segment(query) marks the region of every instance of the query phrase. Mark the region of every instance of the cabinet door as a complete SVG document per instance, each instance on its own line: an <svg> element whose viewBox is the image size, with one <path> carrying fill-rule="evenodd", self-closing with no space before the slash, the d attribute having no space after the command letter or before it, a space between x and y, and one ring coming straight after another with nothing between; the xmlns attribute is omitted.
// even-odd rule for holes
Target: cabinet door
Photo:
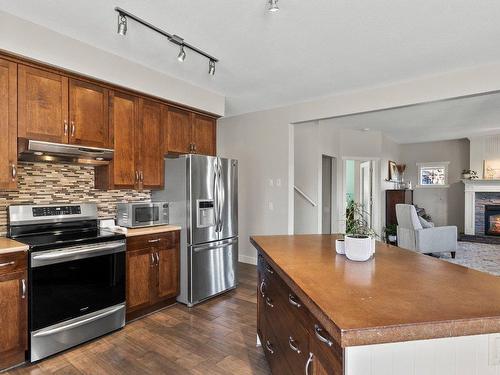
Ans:
<svg viewBox="0 0 500 375"><path fill-rule="evenodd" d="M147 307L151 304L154 293L154 288L153 279L155 263L153 253L150 248L128 251L127 252L127 280L126 285L127 313L136 310Z"/></svg>
<svg viewBox="0 0 500 375"><path fill-rule="evenodd" d="M27 348L27 294L26 290L27 284L27 272L18 272L2 275L0 275L0 365L0 369L8 367L24 362Z"/></svg>
<svg viewBox="0 0 500 375"><path fill-rule="evenodd" d="M141 133L137 140L140 154L140 182L142 188L151 189L160 189L163 185L163 145L162 141L163 137L162 131L161 120L162 105L158 103L142 99L140 99L140 123Z"/></svg>
<svg viewBox="0 0 500 375"><path fill-rule="evenodd" d="M38 69L22 65L19 65L18 72L18 132L20 137L43 141L62 143L68 143L68 78Z"/></svg>
<svg viewBox="0 0 500 375"><path fill-rule="evenodd" d="M110 127L111 143L114 149L114 157L110 166L112 175L112 182L113 188L133 188L138 181L138 171L136 167L135 148L136 138L140 133L137 127L137 106L138 98L124 94L111 92L110 97L111 102L110 113Z"/></svg>
<svg viewBox="0 0 500 375"><path fill-rule="evenodd" d="M157 270L158 274L157 295L157 299L160 300L177 296L179 292L179 248L177 246L169 248L157 250L158 261Z"/></svg>
<svg viewBox="0 0 500 375"><path fill-rule="evenodd" d="M17 64L0 59L0 134L3 134L0 138L0 189L15 189L17 186L16 180L17 168Z"/></svg>
<svg viewBox="0 0 500 375"><path fill-rule="evenodd" d="M216 156L216 121L209 117L193 114L193 138L194 150L197 154L206 155Z"/></svg>
<svg viewBox="0 0 500 375"><path fill-rule="evenodd" d="M108 90L99 86L77 80L71 79L69 83L69 103L70 125L70 143L85 146L107 148L109 145L108 122Z"/></svg>
<svg viewBox="0 0 500 375"><path fill-rule="evenodd" d="M168 145L167 146L167 152L172 153L186 154L191 152L192 134L192 128L191 113L180 109L169 107L168 110L168 122L167 129L168 133L167 138Z"/></svg>

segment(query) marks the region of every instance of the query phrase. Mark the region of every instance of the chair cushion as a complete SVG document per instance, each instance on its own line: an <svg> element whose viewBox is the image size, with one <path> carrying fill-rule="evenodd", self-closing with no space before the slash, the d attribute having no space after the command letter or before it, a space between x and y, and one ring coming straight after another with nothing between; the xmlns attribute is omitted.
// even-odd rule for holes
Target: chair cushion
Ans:
<svg viewBox="0 0 500 375"><path fill-rule="evenodd" d="M419 216L419 220L422 226L422 228L433 228L435 226L434 223L430 222L426 220L422 217Z"/></svg>

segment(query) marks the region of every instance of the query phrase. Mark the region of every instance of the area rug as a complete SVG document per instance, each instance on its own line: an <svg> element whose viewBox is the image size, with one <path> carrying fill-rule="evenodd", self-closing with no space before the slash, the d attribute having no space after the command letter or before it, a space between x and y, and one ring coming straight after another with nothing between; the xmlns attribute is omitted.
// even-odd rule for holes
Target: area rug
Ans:
<svg viewBox="0 0 500 375"><path fill-rule="evenodd" d="M500 276L500 245L465 242L460 241L458 244L458 248L456 254L456 258L452 259L450 253L439 254L440 259L453 263L458 264L481 271Z"/></svg>

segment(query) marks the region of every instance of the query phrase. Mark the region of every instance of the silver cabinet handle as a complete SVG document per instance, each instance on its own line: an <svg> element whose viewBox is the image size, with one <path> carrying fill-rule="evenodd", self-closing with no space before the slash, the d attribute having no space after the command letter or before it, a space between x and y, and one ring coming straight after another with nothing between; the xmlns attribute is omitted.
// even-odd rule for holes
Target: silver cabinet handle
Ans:
<svg viewBox="0 0 500 375"><path fill-rule="evenodd" d="M333 344L333 342L323 336L322 335L323 330L319 325L315 324L314 329L316 337L322 342L329 346L330 348Z"/></svg>
<svg viewBox="0 0 500 375"><path fill-rule="evenodd" d="M266 271L270 274L274 274L274 271L270 266L266 266Z"/></svg>
<svg viewBox="0 0 500 375"><path fill-rule="evenodd" d="M290 304L298 308L302 307L300 306L302 305L298 302L297 302L296 298L293 294L289 293L289 297L288 300Z"/></svg>
<svg viewBox="0 0 500 375"><path fill-rule="evenodd" d="M71 136L74 137L75 135L75 129L76 127L74 121L71 121Z"/></svg>
<svg viewBox="0 0 500 375"><path fill-rule="evenodd" d="M266 340L266 345L265 345L267 350L272 354L274 354L274 350L273 346L269 340Z"/></svg>
<svg viewBox="0 0 500 375"><path fill-rule="evenodd" d="M298 345L296 343L292 336L290 336L288 341L289 345L289 346L292 350L298 354L302 353L301 352Z"/></svg>
<svg viewBox="0 0 500 375"><path fill-rule="evenodd" d="M156 263L158 266L160 261L159 254L158 252L157 252L155 253L156 257Z"/></svg>
<svg viewBox="0 0 500 375"><path fill-rule="evenodd" d="M139 173L136 169L135 174L135 178L136 182L139 182Z"/></svg>
<svg viewBox="0 0 500 375"><path fill-rule="evenodd" d="M64 135L67 135L68 133L68 124L67 120L64 120Z"/></svg>
<svg viewBox="0 0 500 375"><path fill-rule="evenodd" d="M147 243L153 243L160 242L160 239L152 239L147 241L149 242Z"/></svg>
<svg viewBox="0 0 500 375"><path fill-rule="evenodd" d="M259 290L261 294L261 295L264 299L265 296L264 289L265 285L266 287L265 280L262 280L261 284L260 285Z"/></svg>
<svg viewBox="0 0 500 375"><path fill-rule="evenodd" d="M17 167L13 162L11 165L11 172L12 180L15 180L17 176Z"/></svg>
<svg viewBox="0 0 500 375"><path fill-rule="evenodd" d="M309 356L305 366L305 375L309 375L309 370L310 366L313 361L313 357L314 357L313 353L309 353Z"/></svg>
<svg viewBox="0 0 500 375"><path fill-rule="evenodd" d="M17 262L13 261L9 261L11 262L1 263L0 262L0 267L4 267L8 266L13 265Z"/></svg>
<svg viewBox="0 0 500 375"><path fill-rule="evenodd" d="M140 182L142 182L143 184L144 180L144 176L143 171L141 171L139 172L140 178Z"/></svg>
<svg viewBox="0 0 500 375"><path fill-rule="evenodd" d="M22 288L22 294L21 298L24 299L26 298L26 280L24 279L21 280Z"/></svg>
<svg viewBox="0 0 500 375"><path fill-rule="evenodd" d="M155 265L155 261L154 254L152 253L150 254L151 258L151 267L153 267Z"/></svg>
<svg viewBox="0 0 500 375"><path fill-rule="evenodd" d="M267 297L265 301L268 306L272 308L274 307L274 303L273 305L272 300L270 297Z"/></svg>

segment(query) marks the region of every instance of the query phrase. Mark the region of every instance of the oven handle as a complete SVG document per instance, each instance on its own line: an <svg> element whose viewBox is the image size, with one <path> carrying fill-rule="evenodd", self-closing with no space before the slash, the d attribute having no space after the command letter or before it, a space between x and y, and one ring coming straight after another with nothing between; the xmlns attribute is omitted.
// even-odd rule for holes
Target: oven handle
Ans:
<svg viewBox="0 0 500 375"><path fill-rule="evenodd" d="M55 251L43 254L33 255L33 260L51 260L69 257L76 255L93 254L91 253L109 250L113 250L124 246L125 244L122 242L115 242L105 245L90 246L80 247L76 247L72 249Z"/></svg>
<svg viewBox="0 0 500 375"><path fill-rule="evenodd" d="M95 321L105 317L111 315L120 310L125 308L123 305L113 307L113 308L109 310L99 314L85 319L52 329L40 331L34 334L33 333L33 337L43 337L55 334L81 326Z"/></svg>

